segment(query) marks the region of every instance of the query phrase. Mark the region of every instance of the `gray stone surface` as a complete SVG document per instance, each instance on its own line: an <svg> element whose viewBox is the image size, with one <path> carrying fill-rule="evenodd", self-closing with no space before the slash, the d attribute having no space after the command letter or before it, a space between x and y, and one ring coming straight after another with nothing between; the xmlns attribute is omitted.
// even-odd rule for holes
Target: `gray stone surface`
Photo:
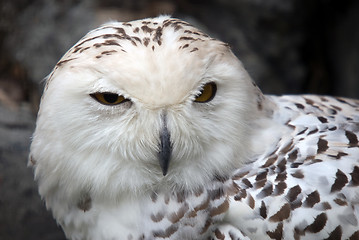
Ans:
<svg viewBox="0 0 359 240"><path fill-rule="evenodd" d="M17 109L12 110L0 105L0 201L0 239L3 240L58 240L65 239L63 233L57 226L50 213L46 209L44 203L40 199L35 182L33 180L32 170L27 167L27 161L29 150L30 140L35 124L35 116L31 111L29 105L24 105Z"/></svg>
<svg viewBox="0 0 359 240"><path fill-rule="evenodd" d="M31 80L38 83L48 75L61 56L76 42L86 33L94 27L94 7L91 6L91 0L81 1L65 1L43 0L35 0L25 8L18 13L18 17L14 19L13 26L3 44L10 50L11 57L16 61L19 62L26 68Z"/></svg>

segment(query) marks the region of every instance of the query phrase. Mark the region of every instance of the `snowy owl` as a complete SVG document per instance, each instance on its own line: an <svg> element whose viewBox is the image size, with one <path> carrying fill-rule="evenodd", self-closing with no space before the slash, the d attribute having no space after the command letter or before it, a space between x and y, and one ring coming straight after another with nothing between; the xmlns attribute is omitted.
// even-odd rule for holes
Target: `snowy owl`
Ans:
<svg viewBox="0 0 359 240"><path fill-rule="evenodd" d="M57 64L47 80L38 116L29 159L39 186L39 192L68 238L73 240L158 239L359 239L359 100L312 95L290 96L264 96L226 44L210 37L184 21L164 16L130 22L110 22L90 32L70 49Z"/></svg>

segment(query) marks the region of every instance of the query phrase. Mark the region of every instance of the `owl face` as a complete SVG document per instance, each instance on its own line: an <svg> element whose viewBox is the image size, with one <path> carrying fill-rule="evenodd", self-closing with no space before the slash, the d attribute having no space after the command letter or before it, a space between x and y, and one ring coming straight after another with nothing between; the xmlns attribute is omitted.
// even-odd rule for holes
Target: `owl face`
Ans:
<svg viewBox="0 0 359 240"><path fill-rule="evenodd" d="M93 196L116 196L125 192L142 193L148 191L158 191L162 189L181 190L195 190L217 176L225 176L245 161L248 150L248 131L252 116L249 112L255 105L255 101L251 98L254 88L245 70L226 45L207 36L185 22L167 17L160 17L125 23L109 23L89 33L64 55L48 78L41 104L31 150L36 177L39 181L40 193L45 196L54 189L60 189L63 195L73 195L81 191L88 191Z"/></svg>

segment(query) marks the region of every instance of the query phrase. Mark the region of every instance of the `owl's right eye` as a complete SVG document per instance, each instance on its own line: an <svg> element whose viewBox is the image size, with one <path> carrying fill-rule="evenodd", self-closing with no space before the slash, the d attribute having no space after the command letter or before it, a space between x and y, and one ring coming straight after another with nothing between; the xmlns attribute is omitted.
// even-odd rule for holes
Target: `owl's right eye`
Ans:
<svg viewBox="0 0 359 240"><path fill-rule="evenodd" d="M94 93L89 95L92 97L100 103L106 105L116 105L129 101L129 99L127 99L121 95L119 95L115 93L103 92L105 93Z"/></svg>

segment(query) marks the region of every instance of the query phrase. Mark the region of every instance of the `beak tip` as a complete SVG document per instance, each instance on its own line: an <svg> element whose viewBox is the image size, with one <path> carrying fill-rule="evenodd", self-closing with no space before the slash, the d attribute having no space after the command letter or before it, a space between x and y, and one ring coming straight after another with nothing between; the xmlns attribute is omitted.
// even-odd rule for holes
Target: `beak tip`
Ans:
<svg viewBox="0 0 359 240"><path fill-rule="evenodd" d="M166 158L160 157L160 165L162 172L163 176L166 176L168 172L169 158Z"/></svg>

